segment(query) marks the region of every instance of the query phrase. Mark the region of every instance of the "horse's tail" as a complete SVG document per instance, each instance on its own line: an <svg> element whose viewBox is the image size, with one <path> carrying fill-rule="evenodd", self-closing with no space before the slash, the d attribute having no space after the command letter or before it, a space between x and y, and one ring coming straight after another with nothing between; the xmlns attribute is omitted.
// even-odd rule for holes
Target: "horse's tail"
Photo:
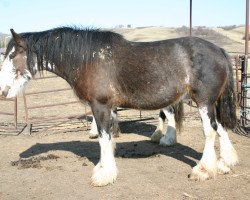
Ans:
<svg viewBox="0 0 250 200"><path fill-rule="evenodd" d="M222 124L223 127L231 129L235 128L236 124L237 124L236 107L236 96L234 90L234 81L232 64L229 57L225 51L224 49L221 49L222 52L226 58L228 62L229 71L229 75L224 92L222 94L217 102L216 109L217 114L217 118L218 122Z"/></svg>
<svg viewBox="0 0 250 200"><path fill-rule="evenodd" d="M184 116L183 107L183 102L181 101L176 104L172 105L172 106L174 110L174 112L175 116L174 114L176 125L176 129L179 130L180 133L182 127L183 121L183 114Z"/></svg>

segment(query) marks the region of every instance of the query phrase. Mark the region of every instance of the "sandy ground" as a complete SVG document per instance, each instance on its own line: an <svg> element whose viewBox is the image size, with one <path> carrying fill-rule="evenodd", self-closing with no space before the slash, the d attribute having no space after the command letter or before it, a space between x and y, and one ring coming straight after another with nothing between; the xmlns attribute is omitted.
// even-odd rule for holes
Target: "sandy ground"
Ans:
<svg viewBox="0 0 250 200"><path fill-rule="evenodd" d="M162 147L157 144L151 143L149 138L157 123L157 111L142 112L142 119L139 118L139 112L132 110L119 111L121 119L121 130L123 134L117 139L116 158L119 173L117 181L113 185L97 188L90 185L91 172L99 157L99 149L98 140L89 140L86 122L77 125L84 130L58 132L50 130L45 133L34 133L30 136L25 135L13 136L0 136L0 199L4 200L29 199L228 199L249 199L250 191L250 159L249 155L250 139L230 132L230 136L240 158L240 162L229 175L218 175L215 179L199 182L189 180L188 175L192 168L201 157L204 145L204 139L200 121L197 117L197 113L186 114L183 132L178 136L178 144L172 147ZM220 150L217 141L216 151Z"/></svg>

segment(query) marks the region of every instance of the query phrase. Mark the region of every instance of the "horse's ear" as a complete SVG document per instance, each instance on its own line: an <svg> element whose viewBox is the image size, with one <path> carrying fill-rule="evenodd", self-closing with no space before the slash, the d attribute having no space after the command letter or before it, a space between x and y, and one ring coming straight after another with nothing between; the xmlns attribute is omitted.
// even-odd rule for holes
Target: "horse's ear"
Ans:
<svg viewBox="0 0 250 200"><path fill-rule="evenodd" d="M22 47L20 48L26 49L26 46L24 38L20 35L16 33L13 29L10 29L12 35L15 42L16 47L18 48Z"/></svg>

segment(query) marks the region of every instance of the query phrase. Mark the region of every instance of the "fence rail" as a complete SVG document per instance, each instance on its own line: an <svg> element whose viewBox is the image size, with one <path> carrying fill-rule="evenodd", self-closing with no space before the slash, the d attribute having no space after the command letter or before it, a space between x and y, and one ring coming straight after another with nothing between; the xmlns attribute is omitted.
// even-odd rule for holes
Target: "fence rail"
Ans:
<svg viewBox="0 0 250 200"><path fill-rule="evenodd" d="M69 105L81 103L78 99L74 100L65 100L62 102L55 103L55 102L51 103L47 103L38 105L29 105L28 100L28 98L32 97L35 95L39 95L52 94L56 96L60 92L68 91L72 91L72 88L68 87L68 85L63 88L57 89L49 89L40 91L30 92L24 92L23 94L23 98L25 113L25 119L27 126L27 130L29 134L32 132L32 125L41 123L46 122L56 121L56 123L48 127L46 127L41 131L46 131L49 129L53 128L69 121L72 120L82 118L80 119L86 118L86 116L91 114L91 112L87 111L86 104L84 107L85 112L81 114L68 114L63 116L59 115L42 116L30 117L30 112L31 112L36 109L50 110L49 109L49 108ZM36 81L42 79L42 80L51 79L60 79L58 78L60 77L52 75L54 76L41 77L33 79ZM53 80L50 81L53 82Z"/></svg>

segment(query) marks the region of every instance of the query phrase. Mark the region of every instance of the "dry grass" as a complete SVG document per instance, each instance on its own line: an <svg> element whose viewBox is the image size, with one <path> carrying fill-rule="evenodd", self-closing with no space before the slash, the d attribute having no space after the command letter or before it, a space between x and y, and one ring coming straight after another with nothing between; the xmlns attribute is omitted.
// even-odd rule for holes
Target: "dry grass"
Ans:
<svg viewBox="0 0 250 200"><path fill-rule="evenodd" d="M244 35L244 27L238 27L233 29L227 30L222 29L224 28L215 28L213 29L205 27L194 27L193 32L192 32L194 36L200 37L213 43L225 49L229 52L236 53L234 52L243 53L244 51L244 40L241 39ZM138 42L144 42L161 40L181 37L189 35L189 28L187 27L174 28L162 27L140 27L142 28L122 29L114 29L112 30L123 35L127 39L131 41Z"/></svg>
<svg viewBox="0 0 250 200"><path fill-rule="evenodd" d="M238 27L233 29L227 30L226 30L222 28L214 28L213 30L219 33L220 34L225 36L241 44L244 44L245 41L241 38L243 38L245 34L245 27Z"/></svg>

